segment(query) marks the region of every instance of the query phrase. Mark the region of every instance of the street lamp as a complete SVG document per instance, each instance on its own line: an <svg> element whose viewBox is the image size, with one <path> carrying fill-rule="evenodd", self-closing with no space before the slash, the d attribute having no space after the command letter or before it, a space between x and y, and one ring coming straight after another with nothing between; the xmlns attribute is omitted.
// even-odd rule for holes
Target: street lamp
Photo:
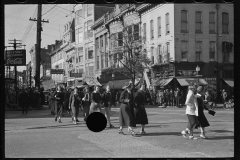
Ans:
<svg viewBox="0 0 240 160"><path fill-rule="evenodd" d="M32 79L31 79L32 67L30 65L29 69L30 75L30 89L32 85L31 84Z"/></svg>
<svg viewBox="0 0 240 160"><path fill-rule="evenodd" d="M114 82L115 74L113 72L112 74L113 86L113 92L114 90Z"/></svg>
<svg viewBox="0 0 240 160"><path fill-rule="evenodd" d="M198 81L197 85L199 86L199 74L198 74L200 70L200 67L197 65L196 69L197 73Z"/></svg>

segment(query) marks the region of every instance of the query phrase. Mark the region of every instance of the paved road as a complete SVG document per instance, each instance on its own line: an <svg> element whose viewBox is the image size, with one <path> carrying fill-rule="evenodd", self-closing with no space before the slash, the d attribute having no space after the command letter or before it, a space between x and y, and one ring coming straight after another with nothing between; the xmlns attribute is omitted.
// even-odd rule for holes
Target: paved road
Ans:
<svg viewBox="0 0 240 160"><path fill-rule="evenodd" d="M6 111L5 118L5 157L10 158L83 158L102 158L151 157L153 158L158 157L234 157L234 122L233 109L228 111L217 109L217 113L214 117L206 113L206 116L209 121L211 126L206 129L206 133L209 139L187 140L181 136L180 132L187 127L187 119L184 108L164 108L148 107L147 112L150 124L146 126L146 131L149 135L138 137L133 137L128 133L126 128L124 129L125 135L118 135L118 128L114 129L106 129L100 133L96 133L89 131L81 116L80 119L81 122L77 125L72 124L69 116L63 117L61 124L55 122L53 117L50 113L50 110L32 110L26 115L22 115L20 111ZM114 126L118 127L118 108L113 108L111 113ZM194 135L199 137L200 131L196 130ZM134 131L139 131L141 126L138 126Z"/></svg>

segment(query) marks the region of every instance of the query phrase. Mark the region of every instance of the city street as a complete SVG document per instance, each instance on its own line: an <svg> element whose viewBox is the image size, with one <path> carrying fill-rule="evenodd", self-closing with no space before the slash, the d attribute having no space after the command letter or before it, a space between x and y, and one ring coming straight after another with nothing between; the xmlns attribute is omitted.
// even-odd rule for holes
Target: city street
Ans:
<svg viewBox="0 0 240 160"><path fill-rule="evenodd" d="M160 157L167 157L171 158L178 157L234 157L234 109L226 110L217 107L215 116L211 116L205 110L205 114L211 126L206 128L206 135L208 139L199 138L200 130L195 130L194 135L200 139L196 140L191 140L183 138L180 132L187 127L187 117L185 114L185 108L161 108L148 106L146 109L147 111L149 123L144 130L149 134L139 137L132 137L125 127L123 131L127 135L118 135L118 128L119 123L118 118L118 112L119 108L112 108L112 122L116 129L106 129L99 133L90 132L87 127L82 118L82 112L80 112L80 121L77 125L71 124L71 119L69 115L62 118L62 123L54 122L54 116L50 114L50 110L32 110L23 115L20 111L5 111L5 157L8 158L88 158L124 158L129 157L133 158ZM133 131L140 131L139 124Z"/></svg>

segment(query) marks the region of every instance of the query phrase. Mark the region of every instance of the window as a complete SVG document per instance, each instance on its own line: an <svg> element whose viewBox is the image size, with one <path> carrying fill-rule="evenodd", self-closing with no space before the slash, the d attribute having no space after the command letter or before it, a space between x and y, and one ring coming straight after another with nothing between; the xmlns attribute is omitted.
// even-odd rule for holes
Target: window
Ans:
<svg viewBox="0 0 240 160"><path fill-rule="evenodd" d="M99 56L97 56L97 69L99 69Z"/></svg>
<svg viewBox="0 0 240 160"><path fill-rule="evenodd" d="M153 39L154 39L154 25L153 27L154 23L153 25L153 20L151 20L150 23L150 38Z"/></svg>
<svg viewBox="0 0 240 160"><path fill-rule="evenodd" d="M85 51L85 60L89 59L88 58L88 54L87 50L88 52L86 45L85 48L86 46Z"/></svg>
<svg viewBox="0 0 240 160"><path fill-rule="evenodd" d="M214 41L210 41L210 45L208 46L210 46L209 50L209 54L210 58L209 56L210 60L211 61L215 61L215 42Z"/></svg>
<svg viewBox="0 0 240 160"><path fill-rule="evenodd" d="M188 48L188 42L186 41L182 41L181 44L181 55L182 61L187 61L187 60L188 56L187 58Z"/></svg>
<svg viewBox="0 0 240 160"><path fill-rule="evenodd" d="M99 49L99 38L97 38L95 43L96 49Z"/></svg>
<svg viewBox="0 0 240 160"><path fill-rule="evenodd" d="M88 59L93 59L93 47L89 47L88 50Z"/></svg>
<svg viewBox="0 0 240 160"><path fill-rule="evenodd" d="M101 45L101 49L103 46L103 36L100 37Z"/></svg>
<svg viewBox="0 0 240 160"><path fill-rule="evenodd" d="M198 33L202 33L202 12L201 11L197 11L196 13L195 11L195 32Z"/></svg>
<svg viewBox="0 0 240 160"><path fill-rule="evenodd" d="M166 16L166 34L169 34L170 32L169 18L169 13L167 13Z"/></svg>
<svg viewBox="0 0 240 160"><path fill-rule="evenodd" d="M200 58L202 51L201 47L202 49L202 42L200 41L196 41L195 44L195 49L196 57L195 61L200 61L201 59Z"/></svg>
<svg viewBox="0 0 240 160"><path fill-rule="evenodd" d="M119 32L118 35L118 46L123 46L123 37L122 32Z"/></svg>
<svg viewBox="0 0 240 160"><path fill-rule="evenodd" d="M224 34L228 34L229 32L228 27L229 29L229 14L225 12L223 12L222 15L222 33Z"/></svg>
<svg viewBox="0 0 240 160"><path fill-rule="evenodd" d="M77 64L79 59L77 58L76 58L76 62Z"/></svg>
<svg viewBox="0 0 240 160"><path fill-rule="evenodd" d="M87 17L93 15L93 4L87 4Z"/></svg>
<svg viewBox="0 0 240 160"><path fill-rule="evenodd" d="M93 36L93 32L90 27L91 27L93 23L92 20L87 21L84 25L84 39L92 38Z"/></svg>
<svg viewBox="0 0 240 160"><path fill-rule="evenodd" d="M105 56L101 55L101 68L104 68L104 57Z"/></svg>
<svg viewBox="0 0 240 160"><path fill-rule="evenodd" d="M137 25L133 25L133 34L134 40L139 40L139 24L135 24Z"/></svg>
<svg viewBox="0 0 240 160"><path fill-rule="evenodd" d="M127 30L128 28L128 41L131 42L132 40L132 26L128 26Z"/></svg>
<svg viewBox="0 0 240 160"><path fill-rule="evenodd" d="M151 60L154 65L154 47L151 47L151 54L150 52L151 56Z"/></svg>
<svg viewBox="0 0 240 160"><path fill-rule="evenodd" d="M210 33L215 33L215 12L210 12L209 15L209 33L212 34Z"/></svg>
<svg viewBox="0 0 240 160"><path fill-rule="evenodd" d="M157 21L158 25L158 37L162 36L161 35L161 17L158 17Z"/></svg>
<svg viewBox="0 0 240 160"><path fill-rule="evenodd" d="M105 46L109 45L108 44L108 41L107 34L104 35L105 39Z"/></svg>
<svg viewBox="0 0 240 160"><path fill-rule="evenodd" d="M78 38L76 39L78 39L78 43L83 43L83 33L82 30L81 32L79 28Z"/></svg>
<svg viewBox="0 0 240 160"><path fill-rule="evenodd" d="M167 58L166 61L169 62L170 52L170 43L168 43L170 42L166 43L167 54Z"/></svg>
<svg viewBox="0 0 240 160"><path fill-rule="evenodd" d="M107 69L108 65L108 53L106 53L105 56L105 66Z"/></svg>
<svg viewBox="0 0 240 160"><path fill-rule="evenodd" d="M143 40L145 43L146 39L146 23L144 23L143 26Z"/></svg>
<svg viewBox="0 0 240 160"><path fill-rule="evenodd" d="M83 61L83 55L79 56L79 63L82 63Z"/></svg>
<svg viewBox="0 0 240 160"><path fill-rule="evenodd" d="M94 74L94 66L89 66L89 75L93 76Z"/></svg>
<svg viewBox="0 0 240 160"><path fill-rule="evenodd" d="M162 56L161 45L158 45L158 53L159 59L159 63L162 63Z"/></svg>
<svg viewBox="0 0 240 160"><path fill-rule="evenodd" d="M112 34L111 37L111 47L113 50L116 46L116 34Z"/></svg>
<svg viewBox="0 0 240 160"><path fill-rule="evenodd" d="M186 10L182 10L181 13L181 32L184 33L188 32L188 12Z"/></svg>

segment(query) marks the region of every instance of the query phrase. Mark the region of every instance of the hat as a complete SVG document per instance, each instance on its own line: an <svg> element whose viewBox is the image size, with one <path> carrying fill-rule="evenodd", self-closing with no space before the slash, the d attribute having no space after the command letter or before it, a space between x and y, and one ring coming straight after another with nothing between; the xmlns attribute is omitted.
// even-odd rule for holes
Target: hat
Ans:
<svg viewBox="0 0 240 160"><path fill-rule="evenodd" d="M192 89L190 90L195 89L195 87L193 84L193 86L189 86L188 89Z"/></svg>
<svg viewBox="0 0 240 160"><path fill-rule="evenodd" d="M132 82L130 81L128 82L126 82L124 87L121 89L131 88L132 86Z"/></svg>
<svg viewBox="0 0 240 160"><path fill-rule="evenodd" d="M202 91L203 86L202 88L202 86L198 86L197 91Z"/></svg>

